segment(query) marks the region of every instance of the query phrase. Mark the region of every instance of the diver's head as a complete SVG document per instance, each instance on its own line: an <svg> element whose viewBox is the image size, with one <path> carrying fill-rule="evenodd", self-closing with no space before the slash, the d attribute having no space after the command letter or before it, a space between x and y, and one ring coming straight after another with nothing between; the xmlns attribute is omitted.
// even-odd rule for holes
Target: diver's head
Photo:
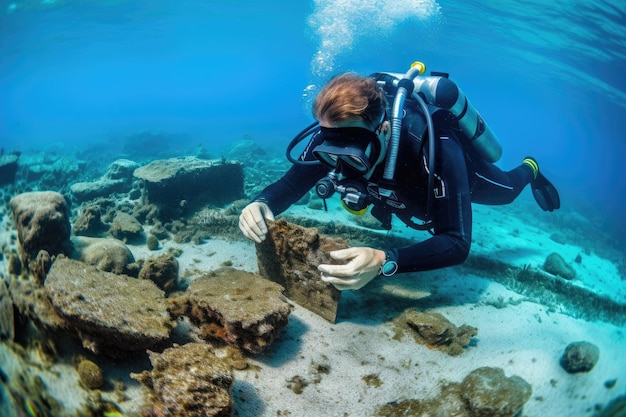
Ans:
<svg viewBox="0 0 626 417"><path fill-rule="evenodd" d="M383 91L372 78L362 76L352 73L344 73L335 77L325 85L314 101L313 115L319 121L322 143L313 150L314 155L324 164L335 169L345 176L360 176L369 177L377 165L384 161L391 131L389 123L386 118L387 101Z"/></svg>

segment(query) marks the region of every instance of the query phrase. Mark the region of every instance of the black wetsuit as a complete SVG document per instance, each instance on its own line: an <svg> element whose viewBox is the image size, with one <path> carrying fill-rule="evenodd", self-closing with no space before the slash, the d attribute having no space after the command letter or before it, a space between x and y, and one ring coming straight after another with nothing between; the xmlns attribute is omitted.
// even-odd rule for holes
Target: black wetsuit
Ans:
<svg viewBox="0 0 626 417"><path fill-rule="evenodd" d="M462 134L448 116L434 118L436 149L434 192L429 220L432 220L433 236L423 241L402 248L386 248L387 255L398 262L398 272L430 270L462 263L466 259L470 249L472 232L472 217L471 202L494 205L499 205L511 203L533 178L532 168L524 164L510 171L506 172L480 158L472 149L462 145L458 137ZM428 145L426 140L421 151L421 138L426 139L423 117L410 115L404 118L395 176L397 187L387 202L379 198L376 184L383 176L384 164L378 167L368 181L368 189L373 205L372 214L379 213L385 208L389 209L404 222L410 225L413 218L425 220L427 208L428 170ZM329 172L328 167L320 165L295 165L279 180L262 191L254 200L266 202L276 216L298 200ZM307 154L303 157L309 161L315 157ZM313 149L318 143L313 143L306 148Z"/></svg>

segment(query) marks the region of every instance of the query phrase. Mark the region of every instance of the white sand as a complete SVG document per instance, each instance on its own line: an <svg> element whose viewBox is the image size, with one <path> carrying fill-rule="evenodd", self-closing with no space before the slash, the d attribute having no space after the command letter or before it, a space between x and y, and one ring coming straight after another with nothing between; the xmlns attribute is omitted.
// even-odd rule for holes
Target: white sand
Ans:
<svg viewBox="0 0 626 417"><path fill-rule="evenodd" d="M499 300L520 300L526 298L484 277L463 274L458 268L411 274L374 282L361 290L342 293L337 324L331 324L297 305L281 338L264 353L250 359L260 369L236 372L233 396L237 416L371 416L376 408L389 402L405 399L434 397L445 382L459 382L474 369L484 366L501 367L507 376L518 375L532 385L533 393L523 410L526 417L560 416L592 416L595 405L605 405L612 399L626 392L626 341L623 329L613 324L576 319L535 303L523 301L498 309L492 305ZM549 239L550 230L542 230L538 223L527 224L509 214L506 209L476 206L473 251L517 265L529 264L539 267L550 252L557 251L571 261L583 248L558 244ZM453 357L416 343L411 337L395 340L391 320L410 307L440 312L456 325L467 324L478 328L478 334L461 355ZM150 252L144 247L130 247L137 258L147 258L173 247L182 248L183 254L178 258L182 274L195 275L218 268L224 261L230 261L235 268L257 271L254 244L247 242L228 242L215 239L200 245L167 243L160 251ZM581 265L576 265L580 285L595 286L598 292L611 292L619 298L624 290L614 264L591 253ZM588 340L600 348L600 360L590 373L568 374L559 366L559 359L569 342ZM337 222L352 221L343 212L332 206L327 214L301 207L293 208L291 213L331 218ZM298 376L308 383L299 395L290 389L288 381ZM362 377L375 374L382 383L379 387L368 386ZM3 226L0 238L3 243L10 240L10 232ZM409 235L413 232L401 226L394 232ZM613 389L605 387L605 381L618 379ZM0 359L7 360L0 345ZM6 258L1 266L5 272Z"/></svg>

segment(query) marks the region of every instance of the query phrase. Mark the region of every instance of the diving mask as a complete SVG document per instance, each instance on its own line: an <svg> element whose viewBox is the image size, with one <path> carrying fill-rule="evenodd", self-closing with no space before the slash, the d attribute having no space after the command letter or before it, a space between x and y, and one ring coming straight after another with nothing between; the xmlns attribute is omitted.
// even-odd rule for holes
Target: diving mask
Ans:
<svg viewBox="0 0 626 417"><path fill-rule="evenodd" d="M369 171L379 158L381 150L381 145L380 140L377 134L363 127L350 127L332 128L320 127L320 132L322 143L313 149L313 153L317 159L325 165L335 170L345 176L349 176L354 173L358 175L363 175Z"/></svg>

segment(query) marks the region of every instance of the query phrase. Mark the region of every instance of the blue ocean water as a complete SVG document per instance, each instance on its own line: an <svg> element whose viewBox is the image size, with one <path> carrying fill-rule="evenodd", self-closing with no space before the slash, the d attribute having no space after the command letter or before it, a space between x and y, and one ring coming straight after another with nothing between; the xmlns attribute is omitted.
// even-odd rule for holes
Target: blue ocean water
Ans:
<svg viewBox="0 0 626 417"><path fill-rule="evenodd" d="M460 0L324 0L308 1L220 2L208 0L152 1L96 0L0 0L0 146L3 152L45 150L55 155L101 153L113 156L92 169L102 172L115 156L124 156L123 144L128 137L142 131L164 132L176 141L154 144L172 155L191 154L199 144L218 157L245 136L280 155L294 135L312 121L309 107L316 90L331 76L346 69L366 73L378 71L404 72L415 59L426 63L428 70L449 72L503 143L504 153L499 165L505 168L517 165L526 154L538 158L543 172L555 183L562 195L563 210L574 209L586 215L617 240L626 243L626 172L622 164L626 155L626 77L626 4L622 1ZM0 391L0 416L4 401ZM147 156L156 149L145 149Z"/></svg>
<svg viewBox="0 0 626 417"><path fill-rule="evenodd" d="M309 105L316 88L337 71L354 70L365 73L383 70L403 73L415 59L425 62L429 70L449 72L492 127L504 146L503 167L515 166L526 154L538 158L543 171L559 186L566 204L585 204L602 213L605 224L624 235L626 220L622 208L626 201L626 177L623 170L626 98L625 5L619 0L563 2L524 1L382 0L320 0L308 2L223 2L192 0L173 2L46 0L0 1L0 145L7 151L64 146L69 149L101 144L114 148L124 136L140 130L172 132L188 139L176 147L201 143L217 152L245 135L282 151L289 139L311 120Z"/></svg>

